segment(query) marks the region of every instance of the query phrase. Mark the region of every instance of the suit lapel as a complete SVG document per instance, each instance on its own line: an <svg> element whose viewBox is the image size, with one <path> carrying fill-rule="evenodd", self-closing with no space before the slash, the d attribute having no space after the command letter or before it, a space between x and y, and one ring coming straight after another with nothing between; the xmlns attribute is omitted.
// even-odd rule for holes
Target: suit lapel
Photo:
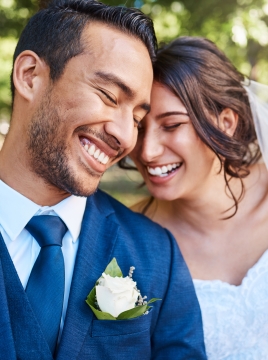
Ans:
<svg viewBox="0 0 268 360"><path fill-rule="evenodd" d="M43 336L42 332L33 312L25 292L9 254L1 234L0 235L0 258L2 263L4 278L10 321L15 345L17 358L24 360L35 360L37 359L52 360L52 356L47 343Z"/></svg>
<svg viewBox="0 0 268 360"><path fill-rule="evenodd" d="M9 312L7 301L5 286L1 258L0 261L0 352L1 356L7 357L11 360L16 360L16 355L11 327L10 321Z"/></svg>
<svg viewBox="0 0 268 360"><path fill-rule="evenodd" d="M118 228L118 224L108 218L108 216L111 212L111 206L108 200L105 207L103 203L98 206L94 195L88 199L81 230L79 238L79 246L72 282L65 322L57 358L59 360L72 359L76 359L83 344L85 338L91 326L92 321L94 317L93 313L85 301L88 294L94 286L96 281L105 269L112 257L112 252L117 236Z"/></svg>

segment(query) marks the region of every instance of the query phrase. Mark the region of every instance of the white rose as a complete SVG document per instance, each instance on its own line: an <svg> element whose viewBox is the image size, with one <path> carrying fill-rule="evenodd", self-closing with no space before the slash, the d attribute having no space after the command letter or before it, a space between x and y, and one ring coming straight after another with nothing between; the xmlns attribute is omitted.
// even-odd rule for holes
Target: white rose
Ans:
<svg viewBox="0 0 268 360"><path fill-rule="evenodd" d="M96 287L96 291L97 301L101 311L108 313L115 317L116 317L121 313L125 311L129 310L135 307L135 304L139 295L138 291L135 289L136 283L129 277L112 277L104 273L103 273L98 285Z"/></svg>

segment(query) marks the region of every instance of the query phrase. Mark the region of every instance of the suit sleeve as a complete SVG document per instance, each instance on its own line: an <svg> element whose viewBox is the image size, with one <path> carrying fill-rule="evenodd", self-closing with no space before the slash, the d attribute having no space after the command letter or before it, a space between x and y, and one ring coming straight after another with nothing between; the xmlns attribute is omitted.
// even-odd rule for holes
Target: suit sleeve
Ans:
<svg viewBox="0 0 268 360"><path fill-rule="evenodd" d="M169 275L169 281L165 296L161 302L161 306L157 322L152 335L152 360L180 360L185 359L200 360L207 359L204 345L202 323L201 312L190 274L175 240L171 234L167 231L168 236L170 240L171 246L170 266Z"/></svg>

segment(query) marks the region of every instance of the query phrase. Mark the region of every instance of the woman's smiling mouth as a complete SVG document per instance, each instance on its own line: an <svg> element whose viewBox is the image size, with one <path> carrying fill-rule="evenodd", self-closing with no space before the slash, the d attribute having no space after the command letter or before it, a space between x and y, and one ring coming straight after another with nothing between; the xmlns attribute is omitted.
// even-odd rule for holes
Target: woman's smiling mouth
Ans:
<svg viewBox="0 0 268 360"><path fill-rule="evenodd" d="M151 167L147 166L147 170L150 175L154 176L165 177L169 175L169 174L173 172L177 169L182 165L182 162L178 163L173 163L161 166L153 167Z"/></svg>

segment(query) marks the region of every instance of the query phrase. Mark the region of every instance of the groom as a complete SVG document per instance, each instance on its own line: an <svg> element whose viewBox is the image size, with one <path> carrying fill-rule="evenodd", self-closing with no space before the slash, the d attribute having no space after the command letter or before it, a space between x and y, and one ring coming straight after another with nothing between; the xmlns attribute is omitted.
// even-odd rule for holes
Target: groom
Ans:
<svg viewBox="0 0 268 360"><path fill-rule="evenodd" d="M107 6L92 0L56 0L46 9L42 10L32 18L22 33L15 52L12 80L13 108L10 129L0 154L0 345L0 359L21 360L113 359L117 360L156 359L205 359L201 315L188 270L171 234L141 215L135 214L104 193L96 190L104 171L131 151L136 141L138 124L150 109L150 91L153 77L151 64L156 46L151 20L137 10ZM143 296L162 298L151 309L148 314L135 319L118 321L98 320L84 300L114 256L126 276L131 265L136 267L133 277Z"/></svg>

